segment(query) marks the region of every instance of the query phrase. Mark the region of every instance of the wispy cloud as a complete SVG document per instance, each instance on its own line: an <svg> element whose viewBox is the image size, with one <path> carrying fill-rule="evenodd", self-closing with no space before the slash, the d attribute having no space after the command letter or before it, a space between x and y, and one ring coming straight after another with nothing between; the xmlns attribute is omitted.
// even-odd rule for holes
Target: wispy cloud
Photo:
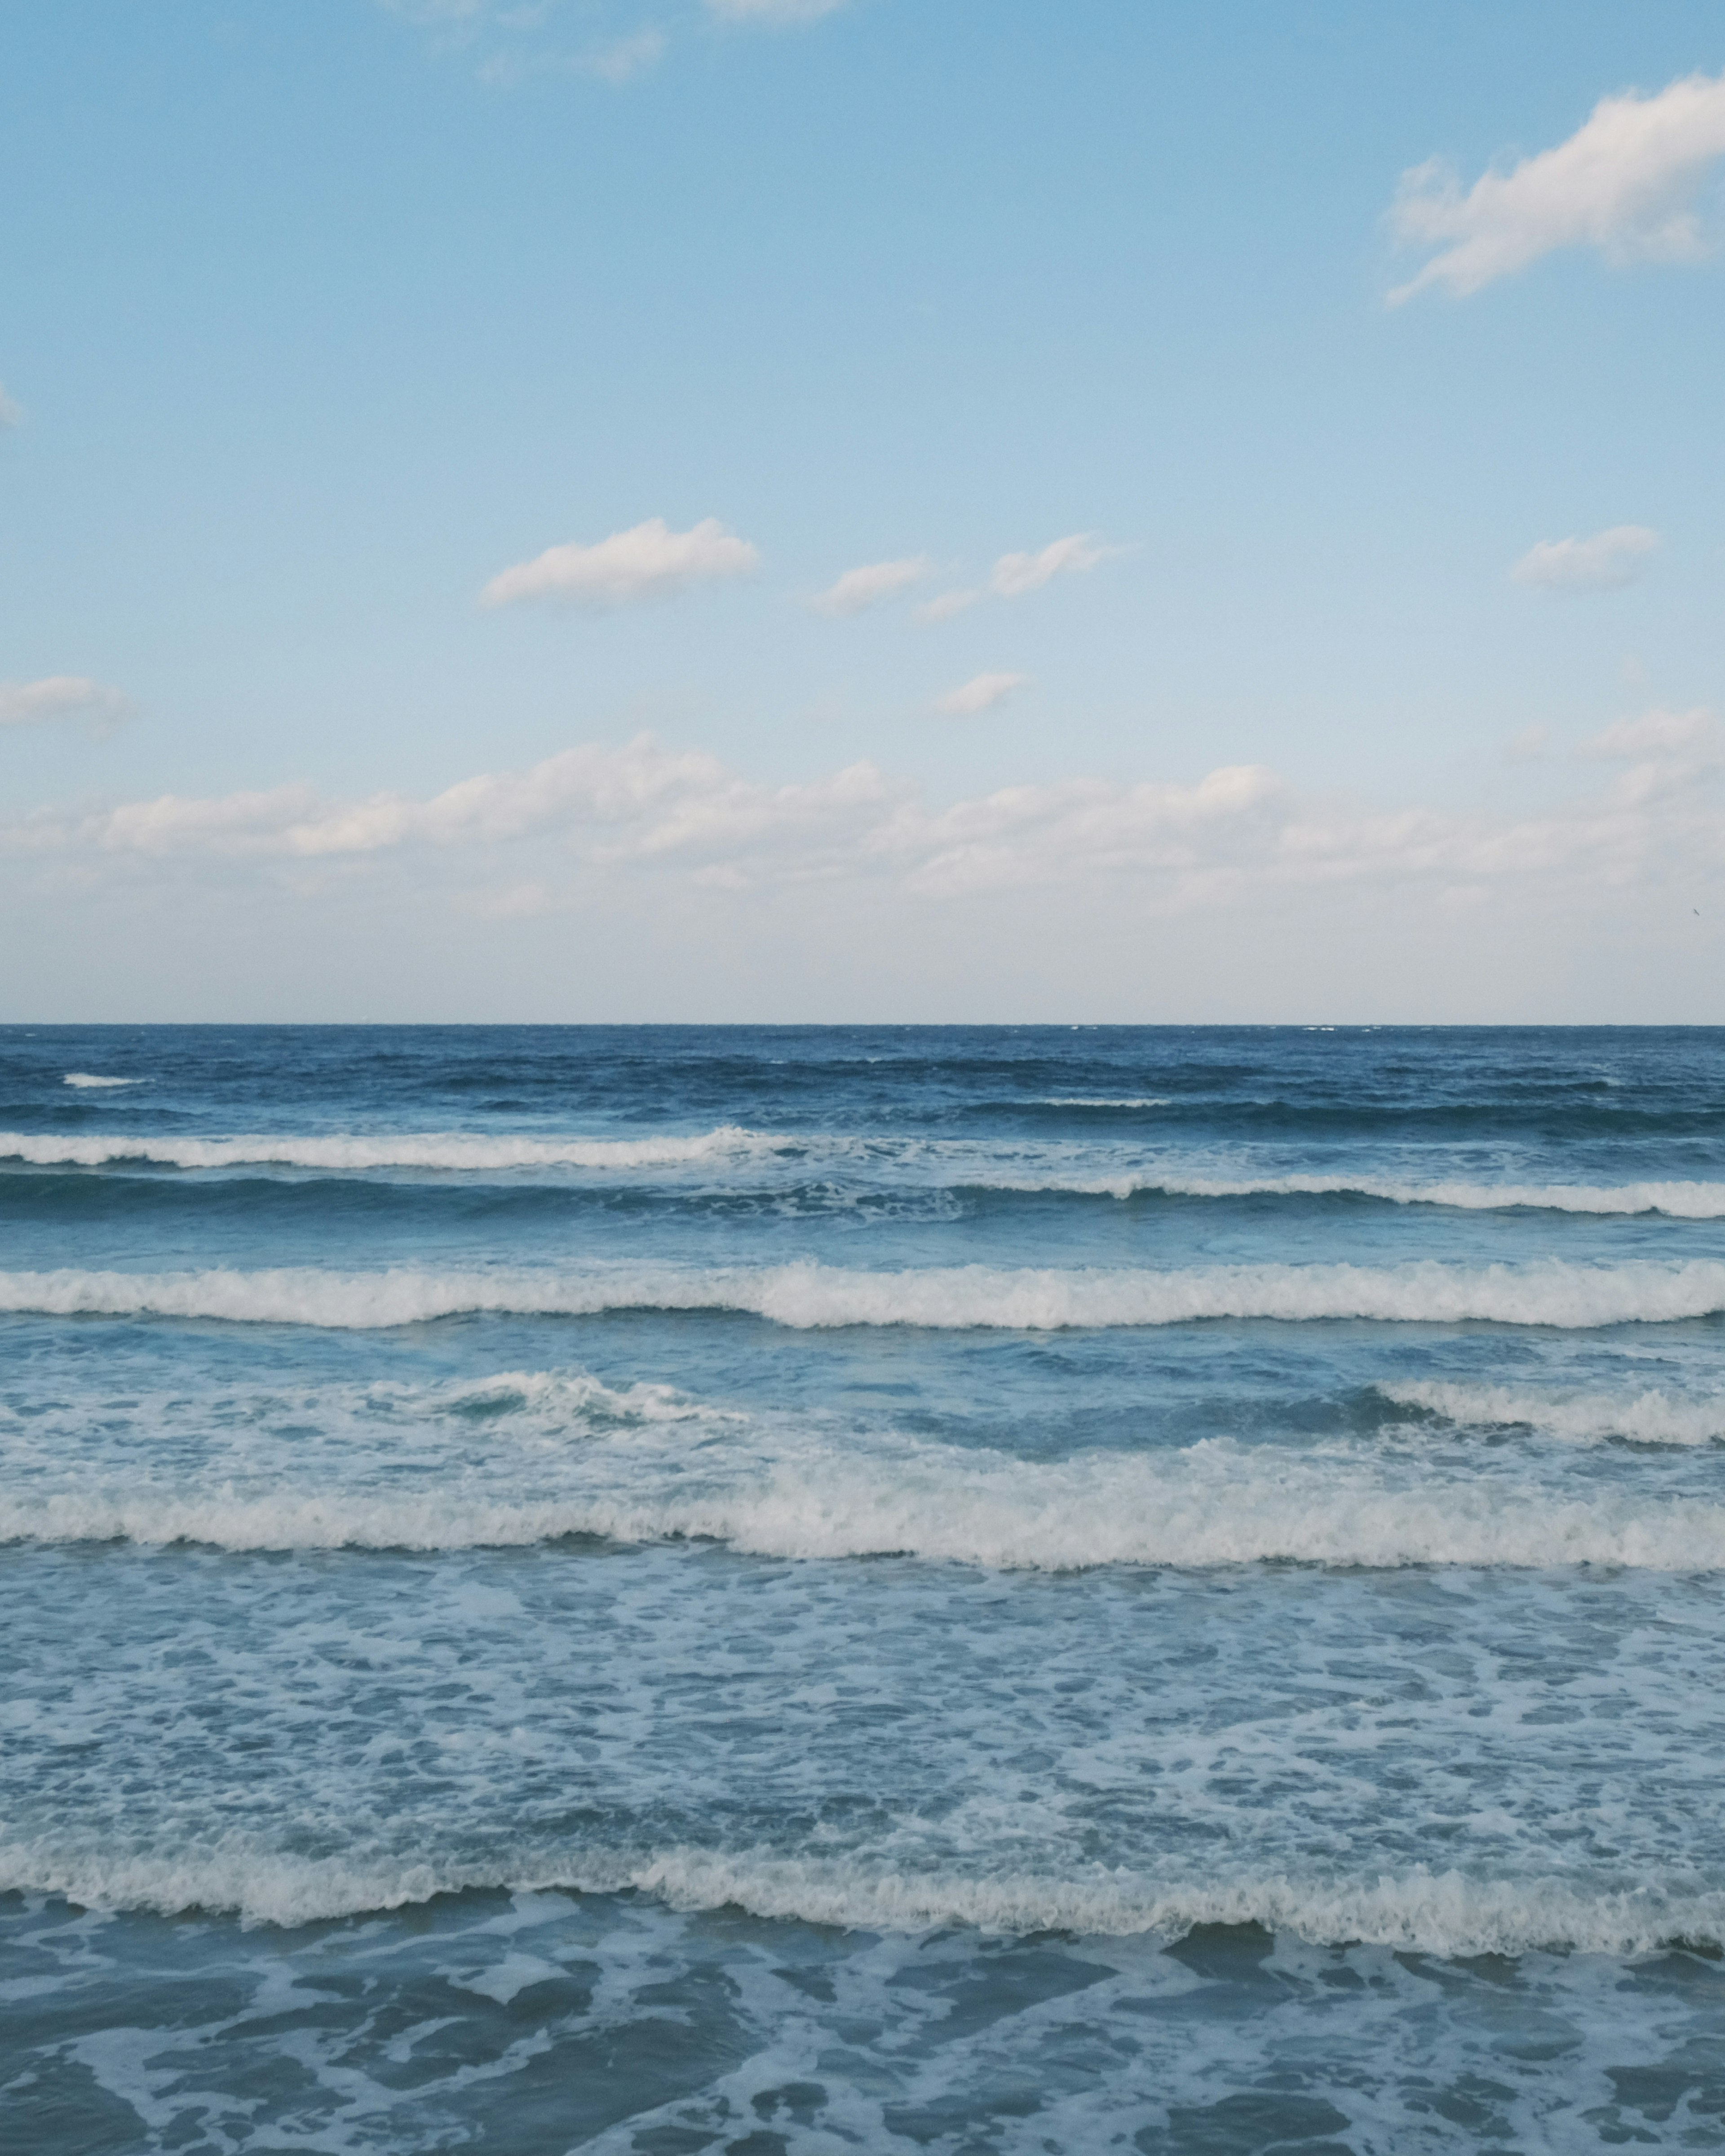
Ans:
<svg viewBox="0 0 1725 2156"><path fill-rule="evenodd" d="M658 28L646 28L628 36L620 37L576 56L570 64L573 70L614 85L621 85L656 65L666 52L669 40Z"/></svg>
<svg viewBox="0 0 1725 2156"><path fill-rule="evenodd" d="M386 11L428 32L434 49L465 54L473 63L479 80L494 87L508 88L531 78L557 75L588 78L621 85L657 65L670 42L663 29L649 23L593 41L591 7L569 7L565 0L377 0Z"/></svg>
<svg viewBox="0 0 1725 2156"><path fill-rule="evenodd" d="M1702 754L1710 761L1717 759L1718 731L1711 714L1702 706L1682 712L1655 710L1633 719L1618 721L1579 744L1575 753L1584 757L1627 760L1685 757Z"/></svg>
<svg viewBox="0 0 1725 2156"><path fill-rule="evenodd" d="M0 386L0 428L11 427L19 424L23 416L21 408L3 388Z"/></svg>
<svg viewBox="0 0 1725 2156"><path fill-rule="evenodd" d="M1644 559L1659 546L1659 533L1645 526L1627 525L1609 528L1587 538L1570 537L1558 541L1538 542L1513 565L1509 573L1513 580L1527 585L1563 590L1594 590L1620 588L1635 579Z"/></svg>
<svg viewBox="0 0 1725 2156"><path fill-rule="evenodd" d="M765 27L788 27L816 21L841 10L849 0L703 0L709 13L720 20L748 25Z"/></svg>
<svg viewBox="0 0 1725 2156"><path fill-rule="evenodd" d="M1393 305L1436 285L1466 296L1561 248L1592 246L1615 264L1641 259L1693 260L1706 250L1697 200L1710 167L1725 154L1725 78L1695 74L1648 97L1633 90L1601 99L1585 123L1566 141L1502 170L1490 170L1466 190L1451 165L1437 158L1405 172L1389 218L1393 231L1404 243L1439 249L1415 276L1389 295Z"/></svg>
<svg viewBox="0 0 1725 2156"><path fill-rule="evenodd" d="M0 681L0 726L14 726L64 721L81 721L105 729L116 724L130 710L129 700L121 692L85 676L54 675L28 682Z"/></svg>
<svg viewBox="0 0 1725 2156"><path fill-rule="evenodd" d="M836 617L851 616L915 587L928 576L931 566L927 557L921 555L857 567L843 572L829 588L807 601L814 610Z"/></svg>
<svg viewBox="0 0 1725 2156"><path fill-rule="evenodd" d="M1725 844L1720 737L1707 715L1654 713L1606 731L1587 747L1624 766L1600 791L1538 815L1510 817L1410 806L1381 808L1348 795L1306 793L1263 766L1223 767L1194 783L1069 779L931 804L915 784L862 762L798 786L764 787L701 752L667 751L647 736L622 747L581 745L521 773L481 773L427 799L395 793L341 801L297 787L205 798L167 796L92 814L48 813L0 828L0 849L16 856L69 856L90 874L171 860L296 874L309 862L411 865L448 858L457 880L490 876L507 912L537 910L544 874L576 865L600 875L629 869L680 874L712 891L887 880L909 896L936 900L1013 888L1103 886L1129 878L1146 904L1167 912L1244 901L1274 904L1296 889L1421 889L1444 904L1510 889L1558 894L1566 907L1638 886L1713 885ZM544 865L515 850L547 845Z"/></svg>
<svg viewBox="0 0 1725 2156"><path fill-rule="evenodd" d="M707 518L685 532L672 531L663 518L654 518L593 544L571 542L553 546L533 558L502 571L485 585L480 603L490 608L531 599L547 599L590 610L607 610L673 594L697 583L734 578L752 573L759 565L759 552L752 544L728 532L716 519Z"/></svg>
<svg viewBox="0 0 1725 2156"><path fill-rule="evenodd" d="M1007 553L996 559L985 588L958 588L940 594L915 609L919 620L937 624L967 610L988 596L1011 601L1041 589L1060 576L1086 572L1102 561L1128 550L1101 541L1096 534L1080 531L1054 541L1037 551Z"/></svg>
<svg viewBox="0 0 1725 2156"><path fill-rule="evenodd" d="M993 708L1027 682L1028 677L1014 672L982 672L966 683L937 699L933 708L946 715L957 716L974 716Z"/></svg>
<svg viewBox="0 0 1725 2156"><path fill-rule="evenodd" d="M574 75L622 85L658 64L669 47L667 37L655 28L595 45L570 51L513 46L495 51L477 69L480 80L495 86L509 87L535 75Z"/></svg>
<svg viewBox="0 0 1725 2156"><path fill-rule="evenodd" d="M1076 533L1055 541L1035 552L1008 553L995 562L989 587L999 597L1013 599L1044 588L1060 575L1086 572L1113 553L1122 551L1100 542L1092 533Z"/></svg>
<svg viewBox="0 0 1725 2156"><path fill-rule="evenodd" d="M938 595L915 608L916 617L922 621L932 624L949 619L974 606L984 595L979 589L955 589Z"/></svg>

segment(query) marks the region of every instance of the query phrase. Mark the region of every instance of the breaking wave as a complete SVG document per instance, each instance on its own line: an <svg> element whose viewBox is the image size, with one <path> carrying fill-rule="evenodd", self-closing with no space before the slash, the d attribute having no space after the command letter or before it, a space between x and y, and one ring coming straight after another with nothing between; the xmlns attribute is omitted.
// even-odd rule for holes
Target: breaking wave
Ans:
<svg viewBox="0 0 1725 2156"><path fill-rule="evenodd" d="M77 1089L105 1089L126 1087L145 1082L139 1079L105 1075L82 1072L72 1072L65 1075L63 1081L66 1086Z"/></svg>
<svg viewBox="0 0 1725 2156"><path fill-rule="evenodd" d="M978 1265L870 1272L805 1263L757 1268L614 1268L582 1275L530 1270L334 1271L311 1268L149 1274L72 1270L0 1273L0 1312L71 1315L151 1316L354 1328L386 1327L478 1313L581 1317L630 1308L747 1313L797 1329L865 1326L1029 1330L1157 1326L1220 1318L1299 1321L1353 1319L1414 1323L1489 1322L1570 1329L1695 1319L1725 1312L1725 1261L1579 1265L1557 1260L1473 1267L1432 1260L1378 1268L1339 1264L1237 1265L1185 1270L1004 1269Z"/></svg>
<svg viewBox="0 0 1725 2156"><path fill-rule="evenodd" d="M630 1139L594 1139L475 1137L459 1133L382 1134L373 1137L247 1136L198 1140L146 1136L38 1136L17 1132L0 1132L0 1158L43 1167L94 1167L131 1162L186 1169L217 1169L266 1164L327 1170L361 1170L396 1168L460 1171L568 1167L621 1169L680 1165L781 1149L794 1141L726 1125L701 1135ZM139 1081L74 1077L67 1083L128 1084Z"/></svg>
<svg viewBox="0 0 1725 2156"><path fill-rule="evenodd" d="M1558 1395L1508 1386L1432 1381L1376 1384L1373 1389L1393 1404L1420 1409L1455 1424L1505 1427L1524 1426L1574 1442L1589 1443L1616 1439L1655 1445L1699 1445L1725 1440L1725 1401L1697 1401L1653 1389L1630 1395Z"/></svg>
<svg viewBox="0 0 1725 2156"><path fill-rule="evenodd" d="M1176 1176L1157 1169L1075 1180L1055 1178L971 1178L973 1187L1014 1191L1111 1197L1121 1199L1153 1196L1206 1199L1266 1197L1358 1197L1400 1205L1421 1205L1471 1211L1522 1209L1598 1215L1662 1214L1668 1217L1701 1219L1725 1218L1725 1182L1651 1181L1620 1185L1479 1183L1455 1181L1416 1183L1357 1177L1302 1175L1235 1179Z"/></svg>
<svg viewBox="0 0 1725 2156"><path fill-rule="evenodd" d="M465 1861L377 1851L321 1856L289 1855L237 1835L178 1854L96 1850L48 1839L0 1845L0 1891L55 1894L85 1907L235 1912L245 1921L285 1927L384 1911L466 1891L640 1892L684 1912L738 1907L754 1916L868 1931L916 1933L957 1925L1004 1936L1057 1930L1113 1937L1148 1933L1174 1940L1200 1926L1255 1924L1317 1944L1367 1943L1446 1956L1513 1955L1546 1948L1631 1955L1677 1943L1712 1948L1725 1943L1725 1894L1656 1885L1599 1887L1558 1876L1498 1880L1420 1868L1365 1879L1294 1876L1286 1872L1182 1881L1095 1863L1065 1876L1050 1871L895 1869L853 1856L810 1857L757 1849L732 1854L687 1845L634 1853L540 1847Z"/></svg>
<svg viewBox="0 0 1725 2156"><path fill-rule="evenodd" d="M625 1432L614 1446L593 1442L547 1467L490 1469L406 1489L388 1460L354 1481L290 1465L246 1489L231 1476L109 1475L83 1466L72 1486L34 1491L16 1479L0 1497L0 1541L195 1543L234 1551L354 1548L434 1550L522 1546L583 1536L628 1545L716 1541L745 1554L806 1561L898 1556L993 1569L1070 1572L1116 1565L1187 1569L1271 1562L1369 1569L1429 1566L1549 1570L1581 1565L1695 1573L1725 1570L1725 1506L1694 1498L1645 1498L1629 1491L1578 1495L1502 1477L1393 1479L1370 1457L1327 1458L1211 1439L1160 1458L1094 1453L1055 1464L901 1439L872 1445L770 1434L716 1439L703 1425L680 1441L669 1403L657 1445Z"/></svg>
<svg viewBox="0 0 1725 2156"><path fill-rule="evenodd" d="M1061 1108L1131 1109L1163 1108L1174 1105L1173 1098L1166 1096L1047 1096L1040 1104Z"/></svg>

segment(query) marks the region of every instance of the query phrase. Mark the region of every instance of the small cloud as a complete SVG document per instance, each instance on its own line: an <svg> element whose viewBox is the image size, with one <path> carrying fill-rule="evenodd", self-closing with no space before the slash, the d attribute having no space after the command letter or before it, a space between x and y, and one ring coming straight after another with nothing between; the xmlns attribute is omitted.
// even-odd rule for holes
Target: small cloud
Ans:
<svg viewBox="0 0 1725 2156"><path fill-rule="evenodd" d="M1585 757L1627 760L1679 755L1693 749L1714 732L1712 716L1703 707L1684 712L1653 711L1635 719L1616 722L1578 746L1575 754Z"/></svg>
<svg viewBox="0 0 1725 2156"><path fill-rule="evenodd" d="M1648 97L1633 90L1601 99L1583 126L1565 141L1502 170L1488 171L1466 192L1451 166L1437 158L1404 173L1389 222L1404 243L1440 249L1413 280L1388 295L1394 306L1436 285L1463 297L1560 248L1589 245L1615 265L1639 259L1694 260L1706 250L1696 201L1710 167L1725 155L1725 78L1695 74Z"/></svg>
<svg viewBox="0 0 1725 2156"><path fill-rule="evenodd" d="M786 27L819 20L848 5L848 0L704 0L709 13L721 21L761 27Z"/></svg>
<svg viewBox="0 0 1725 2156"><path fill-rule="evenodd" d="M1539 759L1549 753L1551 742L1550 729L1543 724L1532 724L1510 738L1504 745L1503 754L1506 760L1515 764Z"/></svg>
<svg viewBox="0 0 1725 2156"><path fill-rule="evenodd" d="M1647 527L1627 525L1605 530L1590 537L1538 542L1510 569L1512 579L1530 586L1571 590L1621 588L1635 579L1642 560L1659 546L1659 533Z"/></svg>
<svg viewBox="0 0 1725 2156"><path fill-rule="evenodd" d="M897 596L927 578L931 566L927 557L920 556L861 566L843 572L828 589L806 602L815 611L839 617L853 615L885 600Z"/></svg>
<svg viewBox="0 0 1725 2156"><path fill-rule="evenodd" d="M968 589L951 591L939 595L913 609L916 619L926 623L937 623L951 619L977 603L983 595L979 590Z"/></svg>
<svg viewBox="0 0 1725 2156"><path fill-rule="evenodd" d="M998 597L1013 599L1042 588L1060 574L1086 572L1111 554L1121 551L1097 542L1093 533L1078 533L1055 541L1035 553L1009 553L999 558L990 578L990 588Z"/></svg>
<svg viewBox="0 0 1725 2156"><path fill-rule="evenodd" d="M572 70L616 85L624 83L656 65L664 56L668 41L662 32L650 28L615 40L576 58L569 64Z"/></svg>
<svg viewBox="0 0 1725 2156"><path fill-rule="evenodd" d="M480 603L490 608L529 599L547 598L589 609L609 609L672 594L696 583L728 579L752 573L759 565L758 550L709 517L682 534L670 531L664 518L655 518L590 546L569 542L501 572L483 588Z"/></svg>
<svg viewBox="0 0 1725 2156"><path fill-rule="evenodd" d="M668 39L657 29L647 29L581 52L529 52L512 48L495 53L478 69L478 79L490 86L509 89L534 76L581 76L619 86L657 64L668 48Z"/></svg>
<svg viewBox="0 0 1725 2156"><path fill-rule="evenodd" d="M129 712L129 701L122 693L86 677L52 676L30 682L0 682L0 727L81 720L105 731L118 722Z"/></svg>
<svg viewBox="0 0 1725 2156"><path fill-rule="evenodd" d="M20 424L23 415L21 408L3 388L0 386L0 427L13 427Z"/></svg>
<svg viewBox="0 0 1725 2156"><path fill-rule="evenodd" d="M984 672L936 701L934 709L945 715L957 716L976 716L995 706L1027 682L1028 676L1009 672Z"/></svg>
<svg viewBox="0 0 1725 2156"><path fill-rule="evenodd" d="M462 908L481 920L500 921L536 918L557 909L559 902L557 894L544 882L529 880L471 894Z"/></svg>

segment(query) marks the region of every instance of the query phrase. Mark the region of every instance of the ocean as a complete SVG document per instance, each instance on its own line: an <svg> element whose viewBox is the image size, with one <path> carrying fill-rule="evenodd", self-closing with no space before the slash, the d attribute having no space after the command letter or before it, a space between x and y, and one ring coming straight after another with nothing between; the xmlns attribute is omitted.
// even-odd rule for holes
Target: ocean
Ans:
<svg viewBox="0 0 1725 2156"><path fill-rule="evenodd" d="M1725 1030L1073 1028L8 1028L0 1045L0 2135L19 2152L604 2152L606 2156L1407 2152L1725 2148Z"/></svg>

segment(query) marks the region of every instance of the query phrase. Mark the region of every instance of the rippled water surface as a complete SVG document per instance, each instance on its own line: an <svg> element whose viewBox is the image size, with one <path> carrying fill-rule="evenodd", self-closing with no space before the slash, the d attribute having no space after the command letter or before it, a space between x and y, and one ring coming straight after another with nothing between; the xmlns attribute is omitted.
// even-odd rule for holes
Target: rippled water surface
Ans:
<svg viewBox="0 0 1725 2156"><path fill-rule="evenodd" d="M33 2151L990 2151L1373 2152L1725 2147L1725 1034L1681 1030L346 1029L0 1029L0 2140Z"/></svg>

